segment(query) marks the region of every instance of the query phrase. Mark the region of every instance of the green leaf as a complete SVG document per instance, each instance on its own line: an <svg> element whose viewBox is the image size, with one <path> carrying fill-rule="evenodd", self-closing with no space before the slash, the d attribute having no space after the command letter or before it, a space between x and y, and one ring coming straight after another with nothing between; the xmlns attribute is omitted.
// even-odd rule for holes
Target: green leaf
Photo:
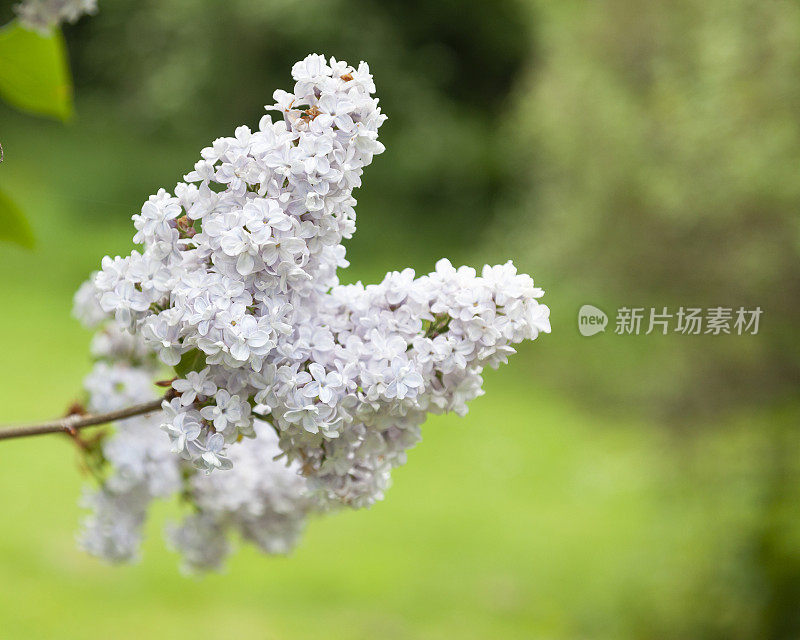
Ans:
<svg viewBox="0 0 800 640"><path fill-rule="evenodd" d="M34 244L34 237L30 225L21 210L9 196L0 189L0 240L12 242L28 248L32 248Z"/></svg>
<svg viewBox="0 0 800 640"><path fill-rule="evenodd" d="M72 85L65 45L60 31L55 30L48 38L23 28L18 22L13 21L0 30L0 94L7 102L22 110L66 120L72 116Z"/></svg>
<svg viewBox="0 0 800 640"><path fill-rule="evenodd" d="M174 368L176 372L181 378L185 378L189 371L194 371L198 372L205 368L206 364L205 354L201 351L197 349L193 349L183 354L180 361Z"/></svg>

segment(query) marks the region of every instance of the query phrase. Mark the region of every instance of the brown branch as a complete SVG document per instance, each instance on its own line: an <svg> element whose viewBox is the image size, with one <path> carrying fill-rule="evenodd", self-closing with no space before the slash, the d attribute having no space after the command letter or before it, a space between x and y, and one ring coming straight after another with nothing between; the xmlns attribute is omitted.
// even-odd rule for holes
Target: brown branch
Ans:
<svg viewBox="0 0 800 640"><path fill-rule="evenodd" d="M100 414L70 415L56 420L29 425L0 428L0 440L54 433L64 433L75 435L78 430L88 427L117 421L153 412L161 409L161 403L167 396L155 400L139 404L123 409Z"/></svg>

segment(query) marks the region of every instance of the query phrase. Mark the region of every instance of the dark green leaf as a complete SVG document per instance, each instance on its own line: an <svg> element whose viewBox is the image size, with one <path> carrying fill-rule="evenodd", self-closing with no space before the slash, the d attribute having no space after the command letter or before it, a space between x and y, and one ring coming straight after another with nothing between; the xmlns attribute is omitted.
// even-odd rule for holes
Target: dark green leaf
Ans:
<svg viewBox="0 0 800 640"><path fill-rule="evenodd" d="M174 367L176 372L181 378L185 378L189 371L194 371L198 372L205 368L206 364L205 354L201 351L196 349L192 349L183 355L179 363Z"/></svg>

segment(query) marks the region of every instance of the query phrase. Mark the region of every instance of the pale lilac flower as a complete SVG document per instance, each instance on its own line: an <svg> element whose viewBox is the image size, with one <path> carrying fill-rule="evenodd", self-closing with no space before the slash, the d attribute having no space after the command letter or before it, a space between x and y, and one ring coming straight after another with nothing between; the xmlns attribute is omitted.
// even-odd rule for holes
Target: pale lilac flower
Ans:
<svg viewBox="0 0 800 640"><path fill-rule="evenodd" d="M204 407L199 411L202 417L212 423L217 431L225 431L231 425L236 425L244 422L248 419L249 413L249 406L246 402L242 401L238 395L231 395L224 389L219 389L215 396L215 404Z"/></svg>
<svg viewBox="0 0 800 640"><path fill-rule="evenodd" d="M207 367L199 372L192 371L188 372L185 379L177 379L172 382L172 387L180 394L180 400L182 405L187 406L195 402L198 396L207 397L214 395L217 389L216 383L209 379L211 369Z"/></svg>
<svg viewBox="0 0 800 640"><path fill-rule="evenodd" d="M421 426L430 413L467 413L469 401L482 394L482 371L505 361L516 344L550 331L549 309L538 301L543 292L510 262L480 271L440 260L432 273L418 276L410 268L389 273L376 285L340 285L338 270L348 265L343 241L355 232L354 189L360 186L363 170L383 148L377 136L384 121L369 68L312 55L294 66L294 89L274 93L276 117L263 116L256 131L245 126L209 145L172 194L160 189L133 218L140 249L123 258L103 258L101 269L76 298L76 313L103 332L92 347L99 360L86 384L92 406L123 406L155 393L152 381L164 379L163 363L181 372L172 386L181 396L163 404L160 412L122 422L102 448L111 468L85 537L87 549L113 559L133 556L147 507L154 498L181 492L197 511L174 532L173 541L194 568L216 568L227 551L227 532L235 531L267 552L285 552L295 543L307 514L340 506L365 507L382 498L390 483L392 470L406 461L407 451L421 439Z"/></svg>
<svg viewBox="0 0 800 640"><path fill-rule="evenodd" d="M44 36L49 36L53 28L64 22L75 23L83 14L94 14L97 10L97 0L25 0L13 7L20 21L26 28L37 31Z"/></svg>
<svg viewBox="0 0 800 640"><path fill-rule="evenodd" d="M220 469L224 470L232 468L232 463L230 459L222 455L225 447L225 442L221 433L215 433L208 436L205 445L205 449L202 454L201 458L204 468L209 472L214 469Z"/></svg>
<svg viewBox="0 0 800 640"><path fill-rule="evenodd" d="M184 412L177 415L169 422L162 425L162 429L169 435L171 444L171 451L174 453L182 453L186 451L189 444L196 441L203 429L196 412Z"/></svg>
<svg viewBox="0 0 800 640"><path fill-rule="evenodd" d="M396 356L391 362L390 371L387 375L391 380L383 394L388 398L396 398L401 401L408 396L416 396L423 386L424 381L421 375L416 371L411 363Z"/></svg>
<svg viewBox="0 0 800 640"><path fill-rule="evenodd" d="M304 397L311 398L318 397L323 404L330 404L344 387L342 377L336 372L326 372L323 366L316 363L309 364L309 372L313 379L302 388L301 392Z"/></svg>
<svg viewBox="0 0 800 640"><path fill-rule="evenodd" d="M284 413L284 419L289 423L298 425L308 432L314 434L319 432L319 418L320 414L319 407L309 401L308 403L295 405Z"/></svg>

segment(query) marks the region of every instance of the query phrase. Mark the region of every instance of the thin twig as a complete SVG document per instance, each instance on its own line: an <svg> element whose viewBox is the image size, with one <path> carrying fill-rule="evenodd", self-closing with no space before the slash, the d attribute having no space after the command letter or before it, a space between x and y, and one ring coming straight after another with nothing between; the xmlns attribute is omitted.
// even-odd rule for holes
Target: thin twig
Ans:
<svg viewBox="0 0 800 640"><path fill-rule="evenodd" d="M28 425L0 428L0 440L54 433L62 433L75 434L79 430L87 427L109 423L153 412L161 409L161 404L165 397L156 400L136 405L123 409L100 414L70 415L56 420Z"/></svg>

